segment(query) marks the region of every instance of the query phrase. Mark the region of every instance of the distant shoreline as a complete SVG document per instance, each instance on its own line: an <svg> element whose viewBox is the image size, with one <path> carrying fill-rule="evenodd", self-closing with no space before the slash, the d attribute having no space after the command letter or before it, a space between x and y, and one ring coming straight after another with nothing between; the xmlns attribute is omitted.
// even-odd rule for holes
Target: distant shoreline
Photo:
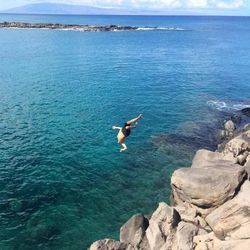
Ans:
<svg viewBox="0 0 250 250"><path fill-rule="evenodd" d="M147 31L154 30L178 31L185 31L184 29L176 27L153 27L145 26L141 27L137 26L132 26L108 25L85 25L71 24L49 23L37 23L17 22L0 22L0 29L2 28L15 29L37 29L64 30L71 31L92 32L106 32L127 31L138 31L143 30Z"/></svg>
<svg viewBox="0 0 250 250"><path fill-rule="evenodd" d="M91 32L98 32L119 31L124 31L135 30L139 29L139 27L133 26L128 26L108 25L79 25L73 24L45 23L36 23L16 22L1 22L0 24L0 28L7 28L28 29L41 29L62 30L70 30L74 31ZM156 27L151 27L154 28Z"/></svg>

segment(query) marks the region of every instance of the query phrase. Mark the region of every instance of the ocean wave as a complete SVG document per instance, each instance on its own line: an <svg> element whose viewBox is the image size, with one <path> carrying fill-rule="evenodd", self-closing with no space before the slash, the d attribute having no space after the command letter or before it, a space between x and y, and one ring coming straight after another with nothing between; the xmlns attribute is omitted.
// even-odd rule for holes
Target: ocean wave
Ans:
<svg viewBox="0 0 250 250"><path fill-rule="evenodd" d="M207 103L207 105L220 111L238 111L248 107L250 107L250 104L236 103L238 104L232 103L227 103L223 101L209 100Z"/></svg>

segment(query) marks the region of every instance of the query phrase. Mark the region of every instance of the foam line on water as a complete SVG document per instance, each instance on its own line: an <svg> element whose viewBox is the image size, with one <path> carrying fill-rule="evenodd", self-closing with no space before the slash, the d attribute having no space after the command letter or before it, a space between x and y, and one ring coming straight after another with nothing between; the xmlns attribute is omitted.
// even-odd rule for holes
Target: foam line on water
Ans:
<svg viewBox="0 0 250 250"><path fill-rule="evenodd" d="M207 105L209 105L211 107L221 111L236 111L241 110L245 108L250 107L250 104L236 103L237 104L233 103L227 103L224 101L213 100L209 100L208 102L207 100Z"/></svg>
<svg viewBox="0 0 250 250"><path fill-rule="evenodd" d="M185 29L177 27L140 27L136 29L139 31L147 31L156 30L160 30L175 31L185 31Z"/></svg>

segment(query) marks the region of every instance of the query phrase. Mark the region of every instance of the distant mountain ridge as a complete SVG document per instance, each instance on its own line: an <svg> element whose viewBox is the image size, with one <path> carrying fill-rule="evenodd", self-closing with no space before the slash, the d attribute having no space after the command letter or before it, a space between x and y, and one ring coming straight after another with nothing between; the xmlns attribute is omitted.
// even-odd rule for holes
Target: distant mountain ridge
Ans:
<svg viewBox="0 0 250 250"><path fill-rule="evenodd" d="M173 10L165 11L167 10L152 10L140 9L106 8L97 7L80 5L65 4L51 3L38 3L34 4L30 4L10 9L4 11L0 11L0 13L15 14L53 14L76 15L194 15L198 14L193 11Z"/></svg>
<svg viewBox="0 0 250 250"><path fill-rule="evenodd" d="M216 14L210 12L206 10L191 10L178 9L160 10L138 9L112 8L97 7L93 6L81 5L66 4L54 3L36 3L34 4L30 4L5 10L0 12L0 13L15 14L51 14L74 15L193 15L214 15ZM227 10L227 15L237 15L237 12ZM223 15L226 14L217 10L216 15Z"/></svg>
<svg viewBox="0 0 250 250"><path fill-rule="evenodd" d="M87 15L120 15L141 14L142 10L129 10L125 9L107 8L102 8L89 6L79 5L62 4L52 3L39 3L35 4L30 4L2 11L2 13L23 14L56 14ZM143 13L150 14L158 14L158 12L156 11L145 11L143 10Z"/></svg>

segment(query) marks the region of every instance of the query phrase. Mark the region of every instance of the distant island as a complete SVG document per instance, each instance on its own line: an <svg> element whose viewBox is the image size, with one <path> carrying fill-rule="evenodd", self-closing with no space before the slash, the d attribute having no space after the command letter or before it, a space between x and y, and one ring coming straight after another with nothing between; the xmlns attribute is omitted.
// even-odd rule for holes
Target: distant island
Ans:
<svg viewBox="0 0 250 250"><path fill-rule="evenodd" d="M17 14L46 14L69 15L167 15L165 14L172 15L181 15L187 14L191 15L198 14L190 10L188 13L180 10L176 11L173 10L169 11L152 10L146 9L134 9L118 8L114 8L108 7L110 8L98 7L94 6L80 5L56 3L36 3L34 4L29 4L1 11L2 13Z"/></svg>
<svg viewBox="0 0 250 250"><path fill-rule="evenodd" d="M218 16L222 15L231 16L249 16L249 9L243 12L230 9L218 9L215 11L212 9L196 9L192 8L188 9L183 8L151 8L146 5L140 5L132 8L128 6L122 5L116 5L116 7L108 6L104 7L104 4L96 5L86 5L67 3L61 3L39 2L41 3L36 3L19 6L11 8L7 9L1 9L0 13L11 14L21 14L56 15L144 15L157 16L161 15L180 16L178 15L191 16L199 15L206 16L214 15Z"/></svg>
<svg viewBox="0 0 250 250"><path fill-rule="evenodd" d="M15 22L0 22L0 29L2 28L25 29L41 29L62 30L78 31L85 32L106 32L123 31L144 30L158 30L179 31L183 31L183 29L174 27L152 27L144 26L146 27L130 26L108 25L80 25L74 24L46 23L37 23Z"/></svg>

